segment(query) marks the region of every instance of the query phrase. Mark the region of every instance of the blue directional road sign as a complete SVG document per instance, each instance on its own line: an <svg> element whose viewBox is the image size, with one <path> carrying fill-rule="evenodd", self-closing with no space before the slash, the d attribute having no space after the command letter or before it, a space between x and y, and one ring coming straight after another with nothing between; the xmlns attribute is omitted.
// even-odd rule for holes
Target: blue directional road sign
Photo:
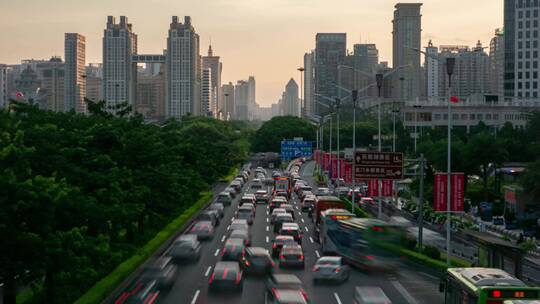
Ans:
<svg viewBox="0 0 540 304"><path fill-rule="evenodd" d="M283 140L281 143L281 156L282 160L286 160L301 157L312 157L312 141L290 140Z"/></svg>

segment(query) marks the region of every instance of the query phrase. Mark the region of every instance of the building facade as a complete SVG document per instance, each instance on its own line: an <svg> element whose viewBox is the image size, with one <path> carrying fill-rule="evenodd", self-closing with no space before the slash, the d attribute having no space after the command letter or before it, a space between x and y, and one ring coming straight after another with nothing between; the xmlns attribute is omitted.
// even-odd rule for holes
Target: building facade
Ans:
<svg viewBox="0 0 540 304"><path fill-rule="evenodd" d="M331 98L338 95L337 82L338 84L338 66L343 62L346 55L346 33L318 33L316 36L315 63L315 94L314 98L315 110L315 115L320 115L328 110L328 109L320 104L328 104L328 101L323 97Z"/></svg>
<svg viewBox="0 0 540 304"><path fill-rule="evenodd" d="M393 77L394 81L395 96L402 100L410 100L421 96L420 88L421 74L420 56L421 42L421 16L420 11L422 3L397 3L395 7L393 23L393 69L400 68L401 70L398 77Z"/></svg>
<svg viewBox="0 0 540 304"><path fill-rule="evenodd" d="M203 69L207 68L211 70L211 81L212 85L211 90L212 91L210 107L215 118L219 118L223 112L223 103L220 92L221 87L222 64L220 61L220 57L213 54L212 46L210 44L208 51L208 55L202 57L202 61Z"/></svg>
<svg viewBox="0 0 540 304"><path fill-rule="evenodd" d="M8 94L8 74L9 70L8 66L4 64L0 64L0 109L1 109L7 106L9 101Z"/></svg>
<svg viewBox="0 0 540 304"><path fill-rule="evenodd" d="M200 114L200 89L201 61L199 53L199 37L191 23L191 17L187 16L184 17L184 23L179 22L178 17L173 15L168 35L167 42L166 67L167 86L166 87L166 116L169 118L175 118L180 119L184 116L189 114L196 115Z"/></svg>
<svg viewBox="0 0 540 304"><path fill-rule="evenodd" d="M363 71L367 73L375 74L377 66L379 63L379 53L377 48L375 44L354 44L354 65L355 69Z"/></svg>
<svg viewBox="0 0 540 304"><path fill-rule="evenodd" d="M489 56L490 60L490 89L491 93L502 97L504 94L504 31L501 29L497 29L493 38L491 39L490 44Z"/></svg>
<svg viewBox="0 0 540 304"><path fill-rule="evenodd" d="M248 120L255 120L257 109L258 109L256 101L256 84L255 77L250 75L247 81L248 87Z"/></svg>
<svg viewBox="0 0 540 304"><path fill-rule="evenodd" d="M233 120L236 116L235 93L235 88L234 83L230 82L227 84L222 85L221 92L221 100L223 100L223 111L220 119L225 120Z"/></svg>
<svg viewBox="0 0 540 304"><path fill-rule="evenodd" d="M67 112L73 110L79 113L87 113L87 107L84 100L86 91L85 51L86 41L84 36L76 33L65 33L65 57L64 80L64 92L63 111Z"/></svg>
<svg viewBox="0 0 540 304"><path fill-rule="evenodd" d="M239 80L235 86L235 91L234 95L235 99L235 111L234 120L249 120L249 104L248 106L249 100L249 85L247 81L243 80Z"/></svg>
<svg viewBox="0 0 540 304"><path fill-rule="evenodd" d="M427 47L425 49L426 54L425 61L425 71L426 77L425 75L426 85L426 95L428 98L433 97L437 97L439 94L439 70L438 49L437 47L433 45L432 41L430 40Z"/></svg>
<svg viewBox="0 0 540 304"><path fill-rule="evenodd" d="M107 23L103 38L103 86L104 98L108 110L114 112L113 108L125 102L135 108L136 102L137 63L132 60L132 56L137 54L137 36L132 29L132 24L129 24L126 16L120 16L120 21L118 24L113 16L108 16Z"/></svg>
<svg viewBox="0 0 540 304"><path fill-rule="evenodd" d="M159 121L165 120L165 80L163 72L156 75L139 75L137 85L137 91L136 112L142 114L146 120Z"/></svg>
<svg viewBox="0 0 540 304"><path fill-rule="evenodd" d="M213 89L212 76L212 72L211 68L202 68L201 91L201 115L208 117L214 117L216 108L214 108L215 103L213 98L214 96Z"/></svg>
<svg viewBox="0 0 540 304"><path fill-rule="evenodd" d="M305 115L309 117L315 114L314 94L315 82L315 55L313 51L309 53L305 53L304 58L304 71L303 75L304 79L304 109L301 109Z"/></svg>
<svg viewBox="0 0 540 304"><path fill-rule="evenodd" d="M40 81L41 81L39 95L39 99L43 100L44 108L56 112L76 110L75 108L66 109L65 105L66 97L65 99L66 89L65 90L66 82L66 73L65 75L66 65L59 57L52 57L48 63L41 63L36 66L37 70Z"/></svg>
<svg viewBox="0 0 540 304"><path fill-rule="evenodd" d="M292 77L287 84L281 100L281 106L282 108L280 112L285 116L295 116L300 117L299 93L298 85Z"/></svg>

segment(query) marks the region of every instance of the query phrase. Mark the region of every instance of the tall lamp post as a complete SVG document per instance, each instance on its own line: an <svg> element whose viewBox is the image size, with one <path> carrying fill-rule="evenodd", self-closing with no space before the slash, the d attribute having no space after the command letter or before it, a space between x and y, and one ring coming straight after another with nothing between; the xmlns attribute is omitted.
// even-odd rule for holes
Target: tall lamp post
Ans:
<svg viewBox="0 0 540 304"><path fill-rule="evenodd" d="M417 128L418 120L417 118L418 114L417 110L423 107L420 105L415 105L413 106L415 115L414 133L414 152L416 156L417 150L417 143L418 133Z"/></svg>
<svg viewBox="0 0 540 304"><path fill-rule="evenodd" d="M455 62L455 58L451 57L446 59L446 65L449 83L449 99L447 100L448 106L448 127L447 134L448 132L447 155L447 207L446 230L446 234L447 264L450 268L451 260L450 256L451 252L450 246L451 236L450 228L451 229L451 167L451 139L452 117L452 103L450 99L451 94L452 82L452 75L454 70Z"/></svg>
<svg viewBox="0 0 540 304"><path fill-rule="evenodd" d="M354 90L350 93L352 94L353 106L353 158L352 167L353 165L352 172L352 181L353 185L352 187L353 191L352 192L352 196L351 213L355 214L354 213L355 203L356 181L356 165L355 167L356 159L356 104L358 96L358 90Z"/></svg>
<svg viewBox="0 0 540 304"><path fill-rule="evenodd" d="M376 76L376 80L378 91L378 146L378 152L382 152L381 124L381 90L383 82L383 77L385 76L381 73L377 73ZM380 178L378 181L378 218L381 218L382 212L382 181Z"/></svg>
<svg viewBox="0 0 540 304"><path fill-rule="evenodd" d="M340 111L339 113L341 99L337 98L335 99L336 105L337 127L337 162L336 160L337 166L337 179L341 178L340 159Z"/></svg>
<svg viewBox="0 0 540 304"><path fill-rule="evenodd" d="M304 101L303 82L304 75L303 74L305 70L302 66L297 69L300 73L300 83L301 81L300 90L300 117L303 117L304 115L304 108L305 106Z"/></svg>

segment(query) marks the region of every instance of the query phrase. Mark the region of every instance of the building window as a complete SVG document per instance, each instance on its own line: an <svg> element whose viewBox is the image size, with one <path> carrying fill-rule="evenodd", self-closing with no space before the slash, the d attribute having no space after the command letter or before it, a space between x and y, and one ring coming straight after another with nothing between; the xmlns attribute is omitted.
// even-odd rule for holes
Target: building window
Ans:
<svg viewBox="0 0 540 304"><path fill-rule="evenodd" d="M522 79L523 77L523 73L522 72L518 72L518 79Z"/></svg>
<svg viewBox="0 0 540 304"><path fill-rule="evenodd" d="M475 119L475 114L470 114L470 120L475 120L476 118Z"/></svg>
<svg viewBox="0 0 540 304"><path fill-rule="evenodd" d="M535 18L538 17L538 10L534 10L533 13L533 15Z"/></svg>
<svg viewBox="0 0 540 304"><path fill-rule="evenodd" d="M518 44L518 49L522 49L523 47L523 45L522 41L519 41Z"/></svg>
<svg viewBox="0 0 540 304"><path fill-rule="evenodd" d="M539 72L535 71L533 73L533 79L537 79L538 77L538 73Z"/></svg>
<svg viewBox="0 0 540 304"><path fill-rule="evenodd" d="M533 61L533 68L538 68L538 62L537 61Z"/></svg>
<svg viewBox="0 0 540 304"><path fill-rule="evenodd" d="M499 114L493 114L493 118L494 120L498 120L499 118Z"/></svg>
<svg viewBox="0 0 540 304"><path fill-rule="evenodd" d="M522 82L518 82L518 89L522 89Z"/></svg>
<svg viewBox="0 0 540 304"><path fill-rule="evenodd" d="M523 23L524 22L520 21L518 23L518 28L521 29L523 28Z"/></svg>
<svg viewBox="0 0 540 304"><path fill-rule="evenodd" d="M491 120L492 118L491 114L486 114L486 120Z"/></svg>
<svg viewBox="0 0 540 304"><path fill-rule="evenodd" d="M521 39L523 38L523 32L522 31L518 31L518 38Z"/></svg>
<svg viewBox="0 0 540 304"><path fill-rule="evenodd" d="M526 68L529 69L530 67L530 63L528 60L525 64Z"/></svg>

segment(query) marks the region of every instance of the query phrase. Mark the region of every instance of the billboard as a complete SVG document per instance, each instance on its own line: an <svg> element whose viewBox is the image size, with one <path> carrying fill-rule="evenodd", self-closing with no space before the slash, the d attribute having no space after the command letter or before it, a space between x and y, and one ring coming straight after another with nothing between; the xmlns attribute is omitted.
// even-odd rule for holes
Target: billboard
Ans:
<svg viewBox="0 0 540 304"><path fill-rule="evenodd" d="M357 151L355 155L355 174L357 179L373 179L377 178L384 179L403 179L403 153L391 152Z"/></svg>
<svg viewBox="0 0 540 304"><path fill-rule="evenodd" d="M464 173L452 173L451 180L451 211L456 212L464 212L464 194L465 178ZM447 211L447 187L448 177L447 173L436 173L435 177L433 193L434 197L434 211Z"/></svg>
<svg viewBox="0 0 540 304"><path fill-rule="evenodd" d="M296 158L301 157L312 157L312 141L292 140L283 140L281 143L281 157L283 160L287 160Z"/></svg>

